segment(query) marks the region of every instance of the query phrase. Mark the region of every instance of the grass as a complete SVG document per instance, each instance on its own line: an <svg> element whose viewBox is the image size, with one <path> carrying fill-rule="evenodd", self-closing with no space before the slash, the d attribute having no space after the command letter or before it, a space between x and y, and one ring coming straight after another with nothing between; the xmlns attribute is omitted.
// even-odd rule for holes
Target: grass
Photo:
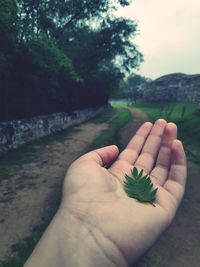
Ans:
<svg viewBox="0 0 200 267"><path fill-rule="evenodd" d="M95 123L96 124L108 122L115 114L115 110L111 107L109 107L99 115L89 121L92 123Z"/></svg>
<svg viewBox="0 0 200 267"><path fill-rule="evenodd" d="M178 102L176 103L168 103L150 104L140 103L132 106L139 108L147 114L149 118L152 122L159 118L163 118L169 121L176 123L178 127L178 138L183 141L189 158L196 163L200 163L200 140L199 136L200 128L200 116L194 113L198 105L191 103L182 103Z"/></svg>
<svg viewBox="0 0 200 267"><path fill-rule="evenodd" d="M176 103L140 103L132 105L134 107L140 108L141 109L147 114L152 121L154 121L159 118L163 118L169 121L169 120L175 122L180 122L184 123L185 121L194 117L194 113L196 109L196 104L192 103L184 103L178 102Z"/></svg>
<svg viewBox="0 0 200 267"><path fill-rule="evenodd" d="M118 145L118 146L120 149L122 148L119 137L120 131L131 119L132 118L131 115L130 111L126 108L114 108L112 114L113 116L113 112L115 112L115 116L109 121L109 126L107 130L106 130L99 136L94 140L89 149L90 150L105 146L113 144Z"/></svg>
<svg viewBox="0 0 200 267"><path fill-rule="evenodd" d="M7 167L1 166L0 167L0 181L4 180L9 178L10 174L9 169Z"/></svg>
<svg viewBox="0 0 200 267"><path fill-rule="evenodd" d="M25 145L27 146L21 146L16 149L11 151L5 152L4 153L0 155L0 163L1 167L2 165L13 164L17 162L19 164L21 164L32 161L36 159L36 151L34 147L30 144Z"/></svg>
<svg viewBox="0 0 200 267"><path fill-rule="evenodd" d="M114 101L116 100L111 100L110 103L112 107L117 108L123 108L121 107L126 108L127 108L127 104L128 104L127 100L120 100Z"/></svg>

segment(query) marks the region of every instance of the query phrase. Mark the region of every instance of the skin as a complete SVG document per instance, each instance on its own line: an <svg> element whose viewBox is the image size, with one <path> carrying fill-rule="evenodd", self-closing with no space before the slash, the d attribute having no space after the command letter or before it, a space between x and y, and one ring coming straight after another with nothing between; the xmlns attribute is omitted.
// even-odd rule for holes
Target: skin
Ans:
<svg viewBox="0 0 200 267"><path fill-rule="evenodd" d="M132 266L137 259L153 245L156 240L170 224L173 219L184 194L187 170L185 153L182 144L177 138L177 126L159 118L154 125L148 122L143 124L130 141L125 150L119 153L117 146L109 146L87 153L74 162L69 169L66 175L63 187L63 195L60 207L54 218L25 265L26 267L77 266ZM123 181L125 172L130 175L130 171L133 166L143 170L150 175L155 188L158 188L156 199L156 208L149 204L144 204L127 196L123 188ZM105 165L112 162L110 168L106 170Z"/></svg>

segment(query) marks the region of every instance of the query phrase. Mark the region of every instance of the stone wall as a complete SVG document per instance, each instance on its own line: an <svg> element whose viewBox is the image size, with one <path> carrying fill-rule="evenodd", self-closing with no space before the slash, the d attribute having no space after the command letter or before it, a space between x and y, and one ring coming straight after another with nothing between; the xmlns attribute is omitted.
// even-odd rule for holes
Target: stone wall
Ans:
<svg viewBox="0 0 200 267"><path fill-rule="evenodd" d="M156 102L163 101L176 101L195 102L200 103L200 75L189 75L178 73L173 73L175 74L171 74L163 76L153 81L148 84L145 92L144 97L146 101L152 101Z"/></svg>
<svg viewBox="0 0 200 267"><path fill-rule="evenodd" d="M66 113L57 113L45 116L34 117L30 119L26 119L4 122L0 122L0 152L9 150L15 148L20 145L47 135L50 135L57 132L67 128L73 125L75 125L85 121L93 117L104 110L106 106L103 107L93 108L75 111L70 115Z"/></svg>

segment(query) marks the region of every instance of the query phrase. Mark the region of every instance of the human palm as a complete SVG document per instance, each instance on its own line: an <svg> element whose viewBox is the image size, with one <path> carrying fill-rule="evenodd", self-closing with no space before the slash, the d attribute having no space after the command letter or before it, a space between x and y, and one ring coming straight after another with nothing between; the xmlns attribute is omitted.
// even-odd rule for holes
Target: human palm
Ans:
<svg viewBox="0 0 200 267"><path fill-rule="evenodd" d="M118 150L116 146L105 147L86 154L73 163L67 173L64 185L61 209L66 210L72 214L87 230L87 232L97 244L99 248L105 256L116 265L120 266L134 261L151 246L158 236L165 230L172 220L180 203L184 192L186 177L186 162L184 150L180 141L177 140L177 129L175 125L160 119L153 125L150 123L143 124L129 143L125 150L118 155ZM143 204L132 198L128 197L123 188L124 173L129 174L133 166L144 170L151 178L155 188L158 188L155 204L156 208L149 204ZM107 170L104 166L112 161L113 163Z"/></svg>

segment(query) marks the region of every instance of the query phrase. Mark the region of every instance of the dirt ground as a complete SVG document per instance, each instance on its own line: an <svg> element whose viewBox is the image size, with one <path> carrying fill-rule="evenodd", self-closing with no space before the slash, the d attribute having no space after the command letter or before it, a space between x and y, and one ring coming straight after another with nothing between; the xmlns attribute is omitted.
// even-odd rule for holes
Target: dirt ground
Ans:
<svg viewBox="0 0 200 267"><path fill-rule="evenodd" d="M37 145L36 150L42 151L34 162L29 163L10 165L11 176L8 180L3 180L0 185L0 260L4 259L6 255L10 255L10 249L11 245L30 235L32 230L41 223L43 215L51 200L53 192L60 189L66 170L73 161L86 151L91 142L103 131L108 127L106 123L99 124L85 123L79 126L73 128L72 133L62 142L55 141L51 142L43 148L42 145Z"/></svg>
<svg viewBox="0 0 200 267"><path fill-rule="evenodd" d="M3 259L10 251L10 246L14 243L29 235L34 227L40 223L44 211L50 202L50 198L55 189L60 188L67 168L73 160L86 151L92 140L108 127L106 123L98 124L86 123L80 126L75 127L75 131L68 138L62 142L53 142L47 145L35 162L13 166L11 171L12 175L10 179L1 182L0 193L5 198L0 203L0 259ZM189 172L188 177L187 190L182 204L173 223L165 233L149 252L141 258L136 267L200 267L200 196L199 192L200 184L200 166L188 161ZM121 143L125 145L141 124L147 120L146 115L137 109L132 110L133 119L125 126L121 132Z"/></svg>

